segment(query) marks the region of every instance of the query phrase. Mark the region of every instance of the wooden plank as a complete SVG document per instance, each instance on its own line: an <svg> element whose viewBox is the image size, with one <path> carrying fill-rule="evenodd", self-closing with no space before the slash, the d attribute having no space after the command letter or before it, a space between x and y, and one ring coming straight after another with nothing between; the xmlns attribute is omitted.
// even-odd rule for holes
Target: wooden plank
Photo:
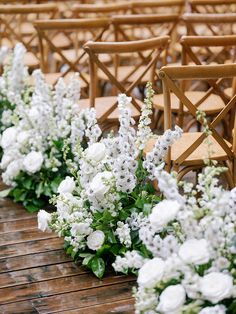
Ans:
<svg viewBox="0 0 236 314"><path fill-rule="evenodd" d="M96 306L82 308L82 309L67 310L63 311L59 311L58 313L63 314L95 314L93 313L100 314L105 314L103 313L110 314L114 313L119 314L133 314L134 312L134 300L133 298L131 299L126 299L121 301L96 305Z"/></svg>
<svg viewBox="0 0 236 314"><path fill-rule="evenodd" d="M35 282L39 282L47 280L65 277L82 274L88 273L88 270L84 267L80 265L77 265L73 262L67 262L63 263L52 265L43 266L35 268L25 269L27 270L13 271L9 272L0 274L0 290L3 288L19 285L27 284Z"/></svg>
<svg viewBox="0 0 236 314"><path fill-rule="evenodd" d="M28 218L14 221L6 222L1 222L0 225L0 234L6 233L9 232L14 232L19 231L32 229L36 229L37 227L37 221L35 217L32 217Z"/></svg>
<svg viewBox="0 0 236 314"><path fill-rule="evenodd" d="M51 265L66 262L71 261L71 258L67 255L66 254L64 250L54 250L56 251L45 252L37 254L33 254L29 255L13 257L0 260L0 273L31 268L41 266Z"/></svg>
<svg viewBox="0 0 236 314"><path fill-rule="evenodd" d="M30 230L25 230L14 232L5 233L0 236L0 246L3 245L7 245L20 243L24 243L35 240L48 239L58 237L55 233L51 232L42 232L37 229L32 229Z"/></svg>
<svg viewBox="0 0 236 314"><path fill-rule="evenodd" d="M41 298L64 293L70 293L74 291L78 291L85 290L97 287L102 287L119 283L133 281L133 278L128 276L108 276L101 280L96 279L93 274L82 274L80 275L75 275L75 276L52 279L48 281L45 281L22 285L19 285L2 289L0 289L0 304L5 304L15 302L24 301L28 299Z"/></svg>
<svg viewBox="0 0 236 314"><path fill-rule="evenodd" d="M34 307L31 301L28 301L24 302L19 302L18 304L14 304L14 303L0 306L0 313L9 314L38 314L38 312Z"/></svg>
<svg viewBox="0 0 236 314"><path fill-rule="evenodd" d="M0 222L4 222L11 221L20 220L22 219L35 217L38 215L35 213L28 213L21 205L14 203L10 200L2 201L1 199L0 206Z"/></svg>
<svg viewBox="0 0 236 314"><path fill-rule="evenodd" d="M21 243L9 245L5 245L0 247L0 260L3 259L11 257L20 256L29 254L45 252L48 251L61 249L64 243L63 238L53 238L49 240L47 239L27 242L25 243Z"/></svg>

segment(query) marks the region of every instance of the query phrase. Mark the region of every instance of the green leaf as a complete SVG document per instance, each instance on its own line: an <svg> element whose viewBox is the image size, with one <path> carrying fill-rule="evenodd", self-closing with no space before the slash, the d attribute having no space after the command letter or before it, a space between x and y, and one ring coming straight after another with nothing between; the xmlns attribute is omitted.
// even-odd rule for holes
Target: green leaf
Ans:
<svg viewBox="0 0 236 314"><path fill-rule="evenodd" d="M113 231L111 230L112 231L108 231L107 234L107 241L112 244L118 243L117 242L117 241Z"/></svg>
<svg viewBox="0 0 236 314"><path fill-rule="evenodd" d="M12 194L14 198L15 201L18 202L23 202L25 200L27 193L27 192L21 189L16 188L12 190Z"/></svg>
<svg viewBox="0 0 236 314"><path fill-rule="evenodd" d="M95 275L96 276L100 279L102 278L105 272L105 263L103 259L99 257L99 259L96 255L91 261L91 268L93 272Z"/></svg>
<svg viewBox="0 0 236 314"><path fill-rule="evenodd" d="M32 180L29 176L28 178L24 178L24 180L22 180L22 184L25 189L30 190L33 184Z"/></svg>
<svg viewBox="0 0 236 314"><path fill-rule="evenodd" d="M4 198L8 196L12 190L12 188L10 188L0 191L0 198Z"/></svg>
<svg viewBox="0 0 236 314"><path fill-rule="evenodd" d="M36 187L35 192L38 199L43 193L44 191L43 185L43 182L40 182Z"/></svg>
<svg viewBox="0 0 236 314"><path fill-rule="evenodd" d="M145 203L143 207L143 211L144 215L148 216L151 212L153 207L153 205L148 203Z"/></svg>
<svg viewBox="0 0 236 314"><path fill-rule="evenodd" d="M40 208L36 206L31 203L29 204L24 204L25 207L28 212L32 213L37 212Z"/></svg>
<svg viewBox="0 0 236 314"><path fill-rule="evenodd" d="M91 267L90 263L93 258L94 258L94 254L87 254L87 255L83 260L82 265L90 267L89 266Z"/></svg>
<svg viewBox="0 0 236 314"><path fill-rule="evenodd" d="M51 182L50 186L51 184L51 189L53 193L57 193L57 191L58 187L62 180L63 179L59 176L58 176Z"/></svg>

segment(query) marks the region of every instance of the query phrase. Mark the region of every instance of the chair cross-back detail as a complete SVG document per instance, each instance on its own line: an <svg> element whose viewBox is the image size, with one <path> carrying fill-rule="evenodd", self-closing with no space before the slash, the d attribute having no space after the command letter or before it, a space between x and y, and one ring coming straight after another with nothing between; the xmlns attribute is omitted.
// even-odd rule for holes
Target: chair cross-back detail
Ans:
<svg viewBox="0 0 236 314"><path fill-rule="evenodd" d="M160 0L156 1L152 0L151 1L147 0L148 1L132 1L132 10L134 14L164 14L176 14L181 15L184 9L185 4L185 0Z"/></svg>
<svg viewBox="0 0 236 314"><path fill-rule="evenodd" d="M190 7L192 13L227 13L232 12L230 13L236 12L236 0L188 0L188 3Z"/></svg>
<svg viewBox="0 0 236 314"><path fill-rule="evenodd" d="M80 73L81 85L82 88L88 88L89 84L88 75L85 74L88 69L88 58L82 47L84 43L78 35L86 32L89 36L90 40L97 41L101 41L105 32L109 29L110 19L71 19L47 21L36 21L34 25L38 32L41 55L41 67L45 73L51 71L48 61L48 57L51 53L54 59L59 57L61 66L62 64L66 69L58 75L64 77L71 72L76 72ZM51 41L50 32L57 32L62 33L67 36L70 42L70 51L57 46L55 42Z"/></svg>
<svg viewBox="0 0 236 314"><path fill-rule="evenodd" d="M90 107L96 107L96 95L97 79L96 75L98 68L106 75L110 82L116 89L118 93L124 93L128 96L133 96L132 93L135 87L139 85L145 75L149 73L150 81L153 82L157 68L157 62L163 50L167 49L169 42L169 36L165 36L161 37L144 40L124 42L117 42L113 43L107 42L103 43L89 42L84 45L84 49L88 53L90 62L90 77L91 81L90 86ZM138 54L150 51L148 58L142 59L139 64L134 65L133 69L122 78L118 76L119 66L115 68L115 73L111 73L109 66L100 61L100 55L106 54L119 55L131 53L132 54ZM117 104L116 97L113 97L113 102L109 107L100 117L100 122L104 122L115 109L117 109ZM132 104L136 111L140 112L140 101L138 102L135 97L132 97ZM130 81L130 75L134 76L134 80ZM139 71L140 67L142 67L142 71ZM104 100L106 97L102 97Z"/></svg>
<svg viewBox="0 0 236 314"><path fill-rule="evenodd" d="M163 67L159 72L159 76L163 83L165 105L164 112L164 121L165 129L168 129L172 127L171 109L171 91L178 98L183 105L187 107L189 112L197 122L197 114L198 108L191 102L178 85L179 81L184 80L218 80L224 78L232 78L236 76L236 64L227 64L225 65L209 65L173 67ZM204 164L203 159L207 157L207 149L204 145L203 142L206 137L205 132L189 132L183 134L183 137L173 147L174 152L170 152L167 159L167 165L168 169L174 168L177 171L184 173L197 167L202 167ZM208 127L211 132L211 139L213 146L212 158L217 160L225 165L229 162L233 164L234 168L230 167L227 173L227 177L229 185L232 186L236 183L233 178L235 178L235 159L236 153L233 149L232 145L223 138L218 132L217 127L230 111L234 118L235 117L236 107L236 95L230 99L212 121L208 121ZM181 166L188 167L185 169L180 170ZM203 124L203 121L198 122Z"/></svg>

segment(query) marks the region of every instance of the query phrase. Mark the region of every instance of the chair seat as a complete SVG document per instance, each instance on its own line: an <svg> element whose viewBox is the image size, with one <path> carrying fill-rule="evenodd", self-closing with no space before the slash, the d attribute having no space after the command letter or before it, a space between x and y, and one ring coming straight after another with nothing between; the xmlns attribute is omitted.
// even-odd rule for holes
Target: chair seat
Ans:
<svg viewBox="0 0 236 314"><path fill-rule="evenodd" d="M110 109L115 102L117 101L117 97L115 96L111 96L109 97L97 97L95 100L95 105L96 113L98 121L103 116L106 111ZM117 121L119 117L119 111L117 107L111 114L107 117L106 122L110 122ZM90 107L90 103L89 99L80 99L78 103L80 109L85 109ZM140 115L140 113L131 103L130 107L132 110L132 116L134 119L138 119ZM140 108L143 104L141 100L135 99L138 104L139 104Z"/></svg>
<svg viewBox="0 0 236 314"><path fill-rule="evenodd" d="M210 94L207 99L203 101L203 102L198 108L198 109L203 111L208 115L213 115L219 112L223 109L225 105L221 97L215 94ZM185 92L186 97L194 104L196 104L205 94L205 92L201 91L189 91ZM164 99L163 94L159 94L154 96L153 101L154 107L159 110L164 111ZM178 113L179 109L179 100L174 93L171 93L171 111L175 113ZM186 114L189 110L185 107L184 106L184 111Z"/></svg>
<svg viewBox="0 0 236 314"><path fill-rule="evenodd" d="M39 67L39 59L31 52L27 52L25 55L24 61L25 65L29 67L30 68L34 68Z"/></svg>
<svg viewBox="0 0 236 314"><path fill-rule="evenodd" d="M78 58L84 51L83 49L78 49L78 51L77 51L74 49L69 49L61 51L64 56L71 62L75 62ZM99 58L103 63L111 63L112 59L111 58L108 54L101 54ZM63 61L61 56L57 53L53 53L53 56L56 61L61 62ZM86 57L83 57L82 60L86 60Z"/></svg>
<svg viewBox="0 0 236 314"><path fill-rule="evenodd" d="M224 92L227 96L232 97L233 95L232 96L233 91L232 87L230 87L225 89L224 88Z"/></svg>
<svg viewBox="0 0 236 314"><path fill-rule="evenodd" d="M187 133L183 133L181 138L174 143L171 147L171 160L173 164L176 161L178 157L182 155L188 148L193 143L201 136L202 132L191 132ZM187 157L187 159L180 165L183 166L196 165L200 165L204 164L204 159L208 158L208 153L209 149L208 145L203 141L193 153ZM214 138L214 137L210 136L209 140L211 141L212 145L212 151L211 158L215 160L221 161L228 160L227 154L225 152L222 148ZM157 139L150 139L145 149L146 153L151 151ZM225 140L226 144L231 148L232 144Z"/></svg>

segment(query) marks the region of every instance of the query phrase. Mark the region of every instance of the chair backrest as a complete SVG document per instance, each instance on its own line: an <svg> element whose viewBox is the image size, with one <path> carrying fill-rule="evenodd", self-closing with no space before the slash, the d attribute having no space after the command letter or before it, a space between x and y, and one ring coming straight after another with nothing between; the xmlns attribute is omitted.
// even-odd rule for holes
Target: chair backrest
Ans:
<svg viewBox="0 0 236 314"><path fill-rule="evenodd" d="M182 16L182 20L185 22L187 30L187 35L202 36L207 36L232 35L235 33L236 21L236 13L213 14L203 14L191 13L187 13Z"/></svg>
<svg viewBox="0 0 236 314"><path fill-rule="evenodd" d="M77 4L73 5L72 10L74 19L75 18L89 18L94 17L92 18L105 17L110 17L115 14L126 14L127 12L131 12L131 8L132 8L131 4L128 0L127 2L112 3L102 4L104 3L96 4Z"/></svg>
<svg viewBox="0 0 236 314"><path fill-rule="evenodd" d="M185 4L185 0L157 0L159 1L153 0L149 1L151 0L144 1L141 0L137 1L132 1L132 9L133 13L138 14L164 14L162 13L169 14L179 14L179 15L183 12Z"/></svg>
<svg viewBox="0 0 236 314"><path fill-rule="evenodd" d="M54 52L60 57L63 65L67 67L66 71L63 72L62 75L63 76L70 72L79 72L81 78L88 87L89 83L84 74L86 65L88 68L88 57L82 49L83 41L79 35L82 34L83 39L86 32L86 38L90 40L97 41L102 41L104 33L109 29L110 20L105 18L102 19L68 19L40 21L36 21L34 25L38 33L40 46L40 51L41 67L44 72L50 72L48 56L52 56ZM71 58L69 58L64 49L56 45L56 43L51 40L50 34L55 32L62 33L67 36L71 43L71 47L73 50L74 56Z"/></svg>
<svg viewBox="0 0 236 314"><path fill-rule="evenodd" d="M192 13L231 13L236 12L236 0L188 0L188 3Z"/></svg>
<svg viewBox="0 0 236 314"><path fill-rule="evenodd" d="M172 92L188 110L192 117L202 125L204 121L198 121L197 114L198 109L196 105L191 102L180 88L178 83L182 80L219 80L225 78L232 78L236 76L236 64L226 64L224 65L209 65L165 67L161 68L158 74L163 83L164 99L165 104L164 109L164 126L166 130L172 127L171 114L171 100L170 93ZM214 117L213 121L208 121L208 126L216 142L220 145L227 155L229 160L233 160L235 153L226 143L219 133L218 128L219 124L230 112L235 117L236 103L236 95L230 99L222 110ZM181 165L185 159L189 156L196 150L206 137L206 133L202 133L175 161L176 164ZM168 167L170 167L170 155L169 153L167 163Z"/></svg>
<svg viewBox="0 0 236 314"><path fill-rule="evenodd" d="M22 42L28 51L30 51L34 53L37 52L38 43L34 41L37 40L37 34L33 26L33 23L36 18L47 19L51 19L55 18L58 11L56 4L33 4L17 5L11 4L13 5L0 5L0 45L5 44L7 40L8 45L13 46L18 42Z"/></svg>
<svg viewBox="0 0 236 314"><path fill-rule="evenodd" d="M132 96L132 93L135 87L139 86L144 76L149 74L149 81L154 82L155 76L156 78L157 63L163 50L167 49L170 40L169 36L163 36L161 37L144 40L124 42L103 42L105 43L87 42L84 46L84 50L88 53L90 60L90 106L94 107L95 103L97 82L96 74L98 70L102 71L106 76L111 84L117 89L119 93L124 93L128 96ZM128 73L125 73L125 77L119 77L119 65L114 64L115 69L113 73L111 72L111 68L101 61L100 56L106 54L111 54L115 56L120 56L123 54L130 54L142 55L140 62L132 66ZM116 109L117 103L116 101L107 112L101 117L101 121L103 121ZM134 96L132 97L132 103L140 112L140 107L137 103ZM143 58L143 52L148 52L150 53ZM129 80L131 76L135 78L130 82Z"/></svg>

